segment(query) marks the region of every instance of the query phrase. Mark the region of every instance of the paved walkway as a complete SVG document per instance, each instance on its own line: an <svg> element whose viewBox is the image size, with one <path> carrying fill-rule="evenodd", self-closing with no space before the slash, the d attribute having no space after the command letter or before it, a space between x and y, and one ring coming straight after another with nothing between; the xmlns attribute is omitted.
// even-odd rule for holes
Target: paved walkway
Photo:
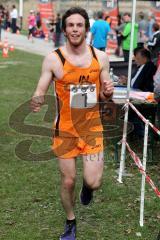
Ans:
<svg viewBox="0 0 160 240"><path fill-rule="evenodd" d="M36 54L45 56L54 49L53 46L53 42L49 41L47 42L43 39L33 38L33 42L32 40L28 40L27 36L23 35L19 34L21 35L14 34L4 31L2 33L2 40L3 42L6 37L8 39L8 43L11 44L13 44L15 48L26 51L27 52L34 53Z"/></svg>
<svg viewBox="0 0 160 240"><path fill-rule="evenodd" d="M52 41L48 41L48 42L43 39L33 38L33 42L32 40L28 40L27 36L23 35L19 35L10 33L11 32L2 31L2 40L3 42L6 37L8 39L8 43L11 44L13 44L15 48L28 52L33 53L40 55L45 56L49 53L54 49L54 44ZM119 58L113 54L112 53L109 57L110 61L123 61L123 58Z"/></svg>

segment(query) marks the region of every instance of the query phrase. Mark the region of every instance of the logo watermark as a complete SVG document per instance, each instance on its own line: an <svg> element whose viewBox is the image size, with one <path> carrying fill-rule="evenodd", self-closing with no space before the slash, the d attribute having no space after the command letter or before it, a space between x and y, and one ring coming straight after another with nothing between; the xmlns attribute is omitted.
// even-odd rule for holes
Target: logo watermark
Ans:
<svg viewBox="0 0 160 240"><path fill-rule="evenodd" d="M123 129L123 119L117 119L116 112L116 105L112 103L108 102L103 102L101 103L97 103L94 107L85 109L71 108L71 114L72 124L74 128L79 135L80 138L93 147L96 146L96 138L102 137L102 131L103 131L103 139L110 139L112 140L121 138ZM30 105L31 100L29 100L19 106L15 110L11 115L9 119L9 124L12 129L19 133L26 135L30 137L30 139L26 139L21 141L16 145L15 149L15 153L20 160L33 161L46 161L50 160L54 158L53 150L51 149L45 152L35 153L31 151L31 147L35 140L39 137L46 137L54 140L54 138L59 130L51 127L41 126L34 124L30 124L26 123L27 117L31 114L33 114ZM43 118L44 123L50 123L52 126L55 111L54 108L54 96L50 95L46 95L44 99L43 105L47 105L47 109ZM54 152L59 152L63 155L68 151L72 151L74 146L72 144L68 145L68 138L74 138L78 140L71 132L60 131L60 136L66 136L61 144L54 149ZM91 123L91 120L88 116L98 112L100 110L101 118L97 114L97 118L93 118ZM101 122L103 126L103 130L102 130L94 131L90 128L90 123L92 127L98 128L101 126ZM84 131L88 135L93 136L92 139L83 138ZM78 116L82 116L80 118L81 122L77 122ZM132 126L128 127L128 132L132 130ZM66 151L66 143L68 147Z"/></svg>

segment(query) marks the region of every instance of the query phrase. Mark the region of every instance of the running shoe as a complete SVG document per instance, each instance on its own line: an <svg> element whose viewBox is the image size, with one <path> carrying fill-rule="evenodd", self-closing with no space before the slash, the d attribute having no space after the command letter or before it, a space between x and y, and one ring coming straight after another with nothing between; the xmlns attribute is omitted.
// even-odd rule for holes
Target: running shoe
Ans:
<svg viewBox="0 0 160 240"><path fill-rule="evenodd" d="M60 236L60 240L76 240L76 223L71 223L73 224L67 224L65 225L65 229L64 233Z"/></svg>
<svg viewBox="0 0 160 240"><path fill-rule="evenodd" d="M89 204L91 201L93 197L93 190L86 186L84 182L83 181L83 185L80 193L80 200L81 204L85 205L89 205Z"/></svg>

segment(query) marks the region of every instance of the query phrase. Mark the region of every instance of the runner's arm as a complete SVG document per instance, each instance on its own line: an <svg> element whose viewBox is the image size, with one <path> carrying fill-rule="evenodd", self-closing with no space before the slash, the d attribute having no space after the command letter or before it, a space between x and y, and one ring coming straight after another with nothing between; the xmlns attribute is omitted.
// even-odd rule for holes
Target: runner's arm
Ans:
<svg viewBox="0 0 160 240"><path fill-rule="evenodd" d="M110 80L109 71L109 63L107 55L102 52L103 54L100 59L101 59L100 62L101 66L100 81L101 84L100 95L101 100L107 100L111 98L113 93L114 88L113 85L112 81Z"/></svg>
<svg viewBox="0 0 160 240"><path fill-rule="evenodd" d="M53 66L53 59L51 62L51 55L48 55L44 60L42 66L42 70L40 78L35 91L32 98L31 103L31 108L33 112L37 112L39 111L41 107L44 102L44 97L47 91L52 79L53 73L52 64Z"/></svg>

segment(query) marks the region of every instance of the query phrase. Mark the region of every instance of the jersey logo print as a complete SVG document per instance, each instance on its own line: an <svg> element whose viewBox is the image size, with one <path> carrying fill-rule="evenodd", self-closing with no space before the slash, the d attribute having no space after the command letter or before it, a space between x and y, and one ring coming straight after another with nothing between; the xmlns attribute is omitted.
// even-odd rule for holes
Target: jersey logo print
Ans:
<svg viewBox="0 0 160 240"><path fill-rule="evenodd" d="M99 71L98 67L97 69L91 69L89 73L95 73L99 72Z"/></svg>
<svg viewBox="0 0 160 240"><path fill-rule="evenodd" d="M92 82L89 82L89 75L85 76L86 75L81 75L79 79L79 83L82 84L90 84Z"/></svg>

